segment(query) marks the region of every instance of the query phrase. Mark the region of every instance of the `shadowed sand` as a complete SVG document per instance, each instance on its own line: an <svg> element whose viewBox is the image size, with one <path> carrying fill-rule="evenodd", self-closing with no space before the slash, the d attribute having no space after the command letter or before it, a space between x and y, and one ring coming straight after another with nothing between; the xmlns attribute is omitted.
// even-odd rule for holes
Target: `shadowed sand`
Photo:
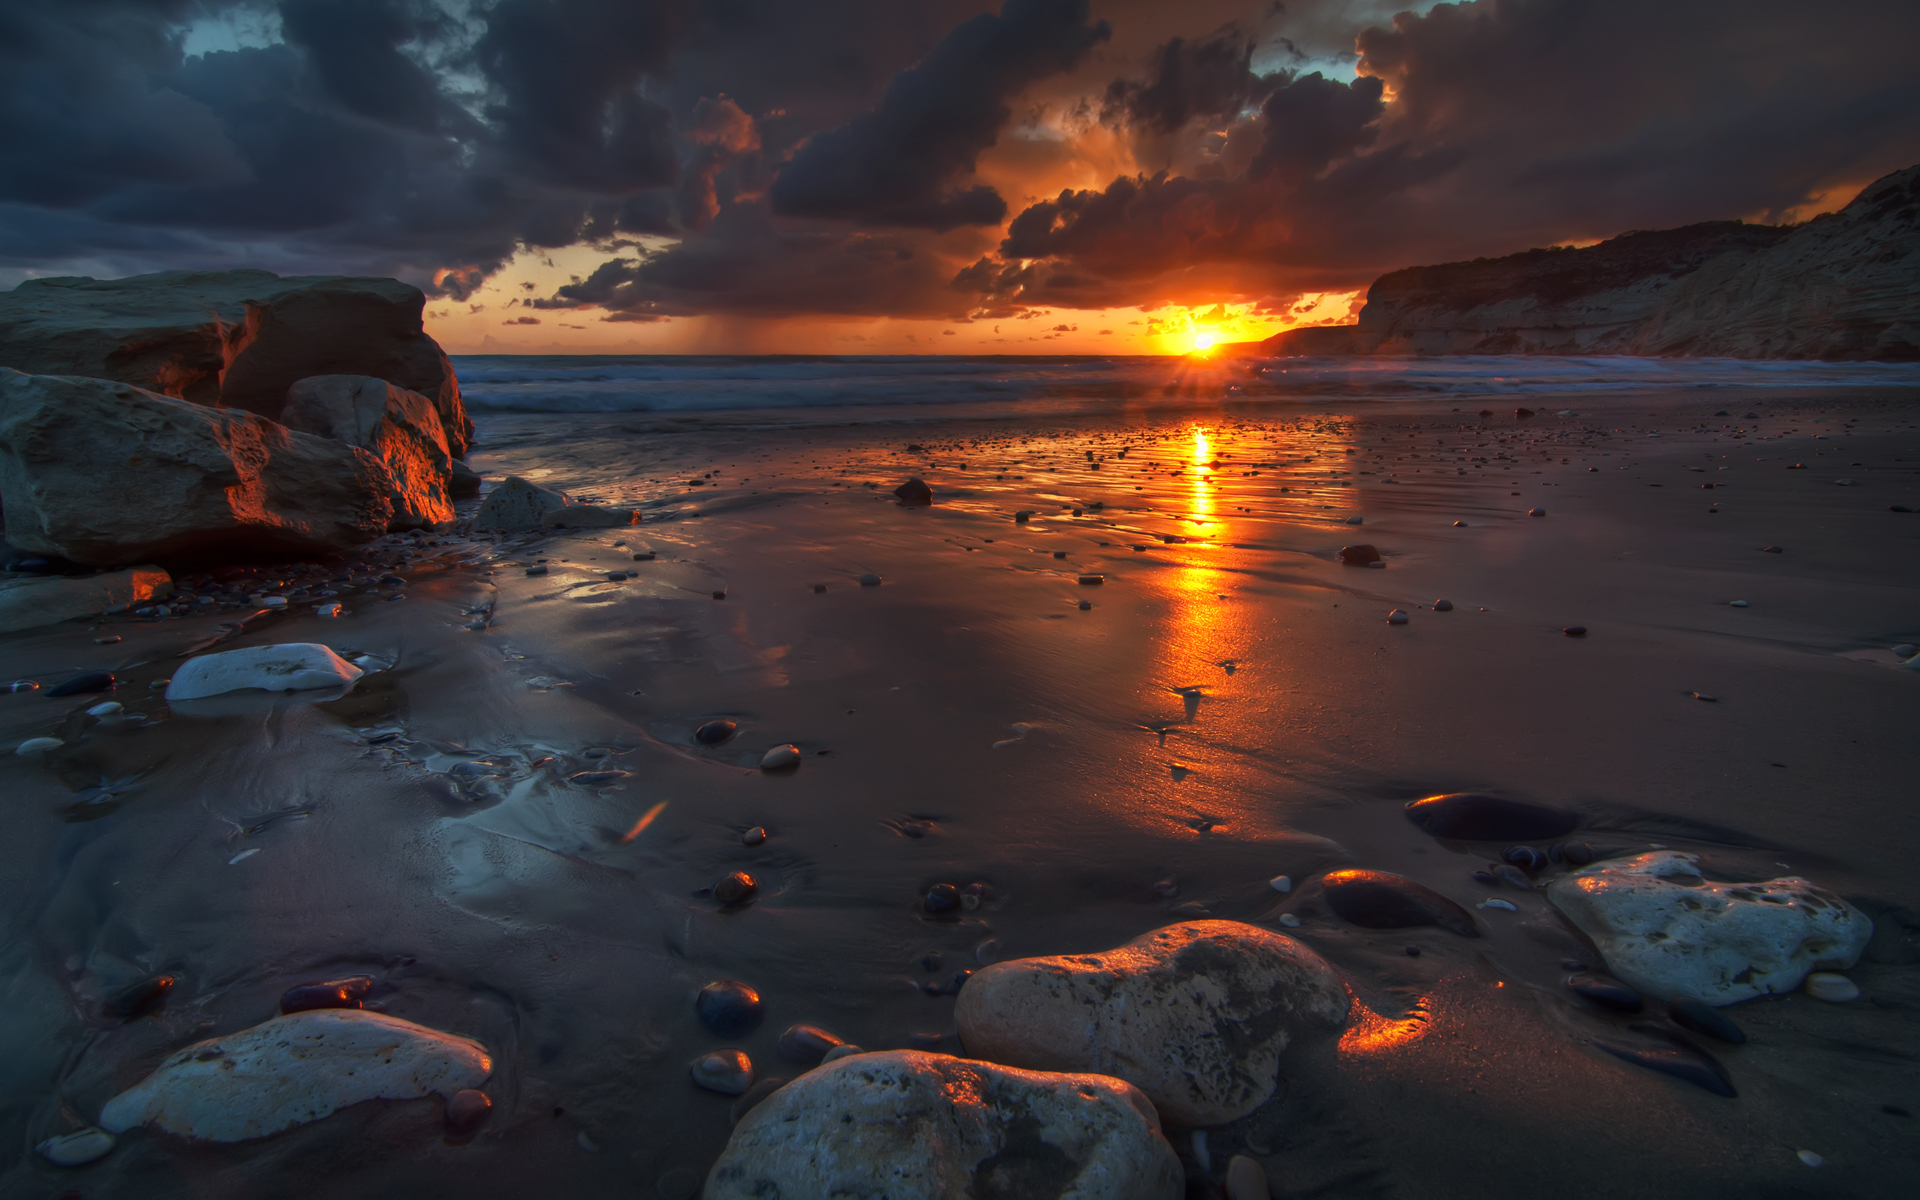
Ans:
<svg viewBox="0 0 1920 1200"><path fill-rule="evenodd" d="M0 1122L21 1156L0 1180L0 1197L100 1197L668 1195L725 1145L731 1099L695 1089L685 1064L723 1042L698 1027L691 997L711 977L740 977L761 990L768 1016L740 1045L763 1076L795 1074L774 1049L781 1029L808 1021L871 1050L953 1040L948 982L988 958L1105 950L1201 906L1214 916L1270 924L1289 911L1366 1007L1338 1050L1294 1055L1274 1102L1208 1137L1209 1175L1185 1130L1169 1130L1193 1177L1218 1180L1231 1153L1260 1155L1279 1196L1448 1197L1571 1186L1611 1196L1904 1196L1919 1164L1918 1110L1915 966L1862 962L1863 1000L1839 1007L1792 995L1731 1008L1751 1042L1715 1050L1741 1091L1732 1101L1608 1057L1590 1043L1628 1025L1567 993L1563 960L1599 961L1538 893L1501 891L1518 912L1472 909L1491 892L1470 877L1499 846L1434 841L1404 818L1407 799L1479 788L1574 808L1595 847L1688 849L1729 878L1801 873L1872 909L1916 911L1919 672L1897 668L1889 646L1920 639L1920 514L1920 436L1912 397L1713 394L1568 399L1578 417L1387 405L863 426L645 423L623 418L483 417L473 465L644 508L643 526L497 545L451 538L427 551L400 603L350 596L348 617L267 616L229 645L311 640L396 660L339 702L255 696L203 715L171 714L152 691L214 619L62 626L0 639L10 678L113 669L144 726L89 725L90 697L0 696L6 746L51 732L72 744L45 762L8 757ZM292 983L370 973L384 1011L484 1042L496 1060L493 1119L470 1141L443 1137L437 1100L365 1104L273 1139L213 1148L137 1132L80 1174L28 1154L188 1042L262 1021ZM1485 937L1346 926L1315 900L1312 878L1343 865L1401 872L1470 907ZM123 1025L98 1018L101 998L153 971L181 977L159 1013ZM916 903L932 883L986 884L984 905L933 921ZM700 891L735 869L760 881L753 903L725 910ZM934 507L903 508L887 493L910 475L934 486ZM1340 566L1338 547L1365 540L1384 552L1385 570ZM806 754L797 770L761 773L759 755L786 741ZM731 742L700 747L692 730L715 716L739 722ZM567 782L586 770L629 773L602 787Z"/></svg>

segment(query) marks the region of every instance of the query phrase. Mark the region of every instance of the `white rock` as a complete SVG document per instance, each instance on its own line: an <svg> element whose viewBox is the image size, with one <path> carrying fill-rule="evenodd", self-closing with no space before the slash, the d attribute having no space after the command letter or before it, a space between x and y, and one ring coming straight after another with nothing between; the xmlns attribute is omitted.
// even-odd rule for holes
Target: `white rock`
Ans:
<svg viewBox="0 0 1920 1200"><path fill-rule="evenodd" d="M1595 864L1549 884L1547 898L1596 944L1612 974L1652 998L1692 995L1712 1005L1727 1005L1765 994L1793 991L1816 968L1849 968L1857 962L1872 934L1872 922L1837 896L1795 876L1748 884L1705 881L1699 874L1697 855L1663 851Z"/></svg>
<svg viewBox="0 0 1920 1200"><path fill-rule="evenodd" d="M759 763L760 769L771 770L795 766L799 764L802 758L802 754L798 747L790 744L774 746L765 753Z"/></svg>
<svg viewBox="0 0 1920 1200"><path fill-rule="evenodd" d="M1257 1161L1245 1155L1235 1155L1229 1162L1226 1179L1226 1191L1228 1200L1268 1200L1271 1196L1265 1171Z"/></svg>
<svg viewBox="0 0 1920 1200"><path fill-rule="evenodd" d="M173 588L170 574L156 566L143 566L91 576L26 577L0 581L0 633L14 632L127 608L171 595Z"/></svg>
<svg viewBox="0 0 1920 1200"><path fill-rule="evenodd" d="M705 1181L704 1200L762 1200L767 1197L884 1197L888 1200L946 1200L973 1195L1021 1196L1035 1166L1049 1174L1046 1193L1067 1200L1176 1200L1184 1194L1184 1174L1147 1098L1123 1082L1099 1076L1039 1073L916 1051L891 1051L846 1057L808 1072L770 1095L743 1118Z"/></svg>
<svg viewBox="0 0 1920 1200"><path fill-rule="evenodd" d="M1276 891L1282 893L1289 893L1292 889L1292 881L1289 875L1280 875L1269 879L1269 885Z"/></svg>
<svg viewBox="0 0 1920 1200"><path fill-rule="evenodd" d="M1859 999L1862 990L1847 976L1831 972L1815 972L1807 976L1804 986L1807 994L1818 1000L1833 1003L1846 1003Z"/></svg>
<svg viewBox="0 0 1920 1200"><path fill-rule="evenodd" d="M1280 1054L1295 1037L1334 1034L1345 1022L1348 994L1333 969L1300 942L1269 930L1233 921L1201 920L1164 927L1108 952L1008 961L976 971L959 995L954 1018L969 1056L1034 1070L1092 1072L1121 1078L1141 1089L1170 1121L1197 1126L1220 1124L1251 1112L1274 1093Z"/></svg>
<svg viewBox="0 0 1920 1200"><path fill-rule="evenodd" d="M99 718L116 715L124 711L124 706L118 702L110 701L92 706L86 710L87 715Z"/></svg>
<svg viewBox="0 0 1920 1200"><path fill-rule="evenodd" d="M1288 928L1297 928L1301 926L1301 921L1299 917L1292 913L1284 913L1279 916L1278 920L1281 925Z"/></svg>
<svg viewBox="0 0 1920 1200"><path fill-rule="evenodd" d="M48 1139L38 1144L35 1150L46 1160L58 1166L79 1166L98 1160L110 1152L115 1144L115 1138L105 1131L90 1127Z"/></svg>
<svg viewBox="0 0 1920 1200"><path fill-rule="evenodd" d="M29 756L44 753L66 745L62 739L54 737L37 737L21 742L14 753L19 756Z"/></svg>
<svg viewBox="0 0 1920 1200"><path fill-rule="evenodd" d="M192 1045L172 1055L146 1080L108 1101L100 1117L101 1127L113 1133L148 1124L174 1134L218 1142L235 1142L274 1134L368 1099L413 1099L437 1092L445 1096L482 1084L491 1072L491 1061L481 1044L378 1013L363 1010L321 1009L280 1016L246 1030Z"/></svg>
<svg viewBox="0 0 1920 1200"><path fill-rule="evenodd" d="M200 656L189 660L176 670L164 693L167 700L192 700L250 688L272 691L298 691L340 687L350 684L364 674L363 669L343 660L324 645L313 643L291 643L244 648Z"/></svg>

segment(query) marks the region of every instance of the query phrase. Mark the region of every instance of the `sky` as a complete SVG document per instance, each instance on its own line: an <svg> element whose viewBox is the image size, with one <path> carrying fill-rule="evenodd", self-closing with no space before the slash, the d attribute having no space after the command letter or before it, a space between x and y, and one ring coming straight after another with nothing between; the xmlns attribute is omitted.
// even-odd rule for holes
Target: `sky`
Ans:
<svg viewBox="0 0 1920 1200"><path fill-rule="evenodd" d="M1904 0L1483 0L1439 5L1346 0L0 0L0 288L34 277L262 266L284 274L392 274L428 291L427 327L453 353L1172 353L1353 318L1371 281L1385 271L1718 219L1797 221L1840 206L1877 176L1920 162L1920 4Z"/></svg>

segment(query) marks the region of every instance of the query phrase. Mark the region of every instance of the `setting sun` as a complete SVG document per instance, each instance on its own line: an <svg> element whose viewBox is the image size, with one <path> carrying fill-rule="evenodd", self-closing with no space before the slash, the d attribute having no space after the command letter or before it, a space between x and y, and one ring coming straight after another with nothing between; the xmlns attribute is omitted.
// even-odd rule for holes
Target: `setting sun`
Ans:
<svg viewBox="0 0 1920 1200"><path fill-rule="evenodd" d="M1203 353L1210 349L1215 343L1215 334L1210 331L1197 331L1194 337L1193 341L1194 351Z"/></svg>

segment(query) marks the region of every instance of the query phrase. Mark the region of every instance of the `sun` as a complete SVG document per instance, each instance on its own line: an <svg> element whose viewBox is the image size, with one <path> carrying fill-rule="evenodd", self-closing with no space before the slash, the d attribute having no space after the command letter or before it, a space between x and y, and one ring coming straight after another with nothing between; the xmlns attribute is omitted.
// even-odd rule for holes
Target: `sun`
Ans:
<svg viewBox="0 0 1920 1200"><path fill-rule="evenodd" d="M1215 344L1215 334L1210 331L1198 331L1194 336L1193 343L1195 352L1204 353Z"/></svg>

